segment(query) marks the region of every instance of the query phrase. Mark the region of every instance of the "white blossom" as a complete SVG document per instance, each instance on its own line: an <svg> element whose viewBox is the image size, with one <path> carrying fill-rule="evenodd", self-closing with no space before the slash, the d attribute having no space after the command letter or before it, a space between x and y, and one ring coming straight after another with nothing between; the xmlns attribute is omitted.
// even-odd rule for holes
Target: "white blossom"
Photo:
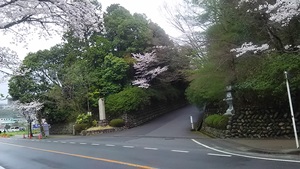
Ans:
<svg viewBox="0 0 300 169"><path fill-rule="evenodd" d="M1 77L1 81L3 81L5 80L13 74L17 74L18 71L19 73L19 69L21 62L18 57L15 51L11 50L10 48L4 47L0 47L0 72L2 76Z"/></svg>
<svg viewBox="0 0 300 169"><path fill-rule="evenodd" d="M82 38L86 37L89 33L102 31L103 21L101 9L101 5L95 4L98 1L82 0L0 0L0 34L6 35L8 34L12 34L14 39L12 41L15 43L25 42L30 35L37 35L45 37L55 34L61 35L62 32L68 30L72 30L75 36ZM14 74L20 74L19 68L20 62L16 53L9 49L4 47L0 47L0 72L4 79Z"/></svg>
<svg viewBox="0 0 300 169"><path fill-rule="evenodd" d="M21 103L20 101L16 101L11 104L11 108L19 110L21 115L25 117L24 118L29 122L31 122L37 119L36 118L37 111L41 110L43 108L44 104L38 101L33 101L29 103Z"/></svg>
<svg viewBox="0 0 300 169"><path fill-rule="evenodd" d="M150 87L149 81L147 79L143 78L141 78L134 80L132 83L133 85L138 86L142 88L146 88Z"/></svg>
<svg viewBox="0 0 300 169"><path fill-rule="evenodd" d="M36 32L36 28L40 28L48 33L52 31L58 27L51 27L54 25L67 29L73 30L75 34L79 37L83 37L87 31L100 31L101 27L102 19L101 12L96 5L92 4L89 0L80 0L76 1L70 0L0 0L0 29L20 34L21 33L26 33L32 29Z"/></svg>
<svg viewBox="0 0 300 169"><path fill-rule="evenodd" d="M266 2L268 1L247 0L240 0L239 6L243 5L243 3L260 3L253 9L247 10L247 12L259 11L259 12L267 14L268 18L268 24L271 25L275 23L280 23L282 27L283 26L287 26L293 18L299 16L300 12L300 0L276 0L271 3ZM251 51L255 53L269 49L269 45L268 44L264 44L261 46L254 45L251 43L244 43L240 48L232 49L231 52L237 52L237 57L242 55L249 51ZM293 46L287 45L283 47L287 50Z"/></svg>
<svg viewBox="0 0 300 169"><path fill-rule="evenodd" d="M169 68L166 66L162 67L158 66L159 67L153 66L158 62L157 57L155 51L150 52L152 53L138 54L132 54L133 58L137 61L136 62L133 66L136 72L135 80L131 83L134 85L143 88L147 88L150 86L149 82L157 76L167 70Z"/></svg>
<svg viewBox="0 0 300 169"><path fill-rule="evenodd" d="M290 20L294 17L300 14L300 1L298 0L276 0L276 3L274 4L268 4L266 5L267 11L267 13L270 13L270 17L269 20L285 24L289 23Z"/></svg>
<svg viewBox="0 0 300 169"><path fill-rule="evenodd" d="M270 14L269 20L272 21L279 23L282 23L282 25L287 25L292 18L299 15L300 13L300 1L298 0L276 0L275 3L269 4L271 3L265 2L264 4L260 4L257 8L253 9L253 11L264 11L269 14ZM259 1L255 0L242 0L239 2L239 6L243 4L244 3L255 3ZM249 13L252 10L248 10Z"/></svg>
<svg viewBox="0 0 300 169"><path fill-rule="evenodd" d="M238 48L232 49L231 48L231 52L235 52L237 53L236 57L238 57L248 52L252 52L255 53L264 51L268 49L269 49L269 45L268 44L264 44L260 46L255 45L254 46L252 42L247 43L247 42L243 44L242 45L242 46Z"/></svg>
<svg viewBox="0 0 300 169"><path fill-rule="evenodd" d="M293 45L287 45L283 47L285 48L283 49L287 50Z"/></svg>

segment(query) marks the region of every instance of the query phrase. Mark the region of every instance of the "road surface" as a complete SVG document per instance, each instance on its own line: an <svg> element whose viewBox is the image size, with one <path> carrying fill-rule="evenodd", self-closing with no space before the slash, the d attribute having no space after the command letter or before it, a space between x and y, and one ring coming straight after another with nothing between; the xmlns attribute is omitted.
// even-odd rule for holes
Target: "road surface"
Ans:
<svg viewBox="0 0 300 169"><path fill-rule="evenodd" d="M124 131L87 137L76 137L36 140L22 139L20 138L0 139L0 168L11 169L88 169L92 168L103 169L149 168L170 169L196 169L203 168L216 169L220 168L225 169L249 169L258 168L269 169L284 168L295 169L300 167L300 159L286 157L254 154L246 155L219 151L209 146L213 140L209 138L190 132L190 114L196 119L201 113L193 106L188 106L163 116L142 126Z"/></svg>

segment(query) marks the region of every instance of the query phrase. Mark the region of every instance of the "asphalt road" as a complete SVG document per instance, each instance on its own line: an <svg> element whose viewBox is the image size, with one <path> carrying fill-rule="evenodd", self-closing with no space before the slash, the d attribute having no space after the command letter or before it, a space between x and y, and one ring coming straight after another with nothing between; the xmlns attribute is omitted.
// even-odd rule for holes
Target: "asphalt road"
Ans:
<svg viewBox="0 0 300 169"><path fill-rule="evenodd" d="M99 169L148 168L171 169L201 169L218 169L220 168L225 169L229 168L244 169L260 168L267 169L279 169L284 168L295 169L300 167L300 160L294 159L289 161L287 157L276 157L269 155L261 155L253 154L246 156L217 151L207 145L214 141L204 136L190 132L190 121L189 116L192 115L195 119L201 114L194 106L187 106L139 127L120 132L87 137L51 138L52 139L34 140L17 138L5 139L0 139L0 168L11 169L84 169L96 168Z"/></svg>

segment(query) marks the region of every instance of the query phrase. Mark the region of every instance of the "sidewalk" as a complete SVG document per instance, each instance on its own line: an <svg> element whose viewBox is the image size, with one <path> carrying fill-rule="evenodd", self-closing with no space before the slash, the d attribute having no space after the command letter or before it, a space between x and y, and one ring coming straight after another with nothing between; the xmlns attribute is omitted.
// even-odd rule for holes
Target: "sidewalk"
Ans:
<svg viewBox="0 0 300 169"><path fill-rule="evenodd" d="M296 143L294 139L224 139L224 141L230 144L234 147L241 147L245 150L249 152L254 152L272 154L289 154L300 155L300 149L296 149Z"/></svg>
<svg viewBox="0 0 300 169"><path fill-rule="evenodd" d="M297 150L296 143L296 142L294 138L265 138L257 139L259 138L254 139L248 138L218 138L211 134L204 131L199 132L200 135L205 135L211 139L212 139L212 141L211 145L217 148L230 150L237 151L252 152L256 153L271 154L285 154L296 155L300 155L300 148L298 149ZM300 144L300 137L299 140L299 146Z"/></svg>
<svg viewBox="0 0 300 169"><path fill-rule="evenodd" d="M222 139L212 138L211 142L212 141L210 145L216 148L225 150L238 151L254 153L271 154L273 154L300 155L300 149L296 149L296 144L294 139L227 139Z"/></svg>

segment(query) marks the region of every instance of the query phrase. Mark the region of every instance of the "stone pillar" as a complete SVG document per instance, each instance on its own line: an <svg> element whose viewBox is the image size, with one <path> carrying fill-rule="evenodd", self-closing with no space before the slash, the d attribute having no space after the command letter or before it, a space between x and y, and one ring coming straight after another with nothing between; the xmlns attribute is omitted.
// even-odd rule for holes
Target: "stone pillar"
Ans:
<svg viewBox="0 0 300 169"><path fill-rule="evenodd" d="M106 126L107 124L106 116L105 111L105 107L104 98L100 98L98 102L99 108L99 125L102 126Z"/></svg>

